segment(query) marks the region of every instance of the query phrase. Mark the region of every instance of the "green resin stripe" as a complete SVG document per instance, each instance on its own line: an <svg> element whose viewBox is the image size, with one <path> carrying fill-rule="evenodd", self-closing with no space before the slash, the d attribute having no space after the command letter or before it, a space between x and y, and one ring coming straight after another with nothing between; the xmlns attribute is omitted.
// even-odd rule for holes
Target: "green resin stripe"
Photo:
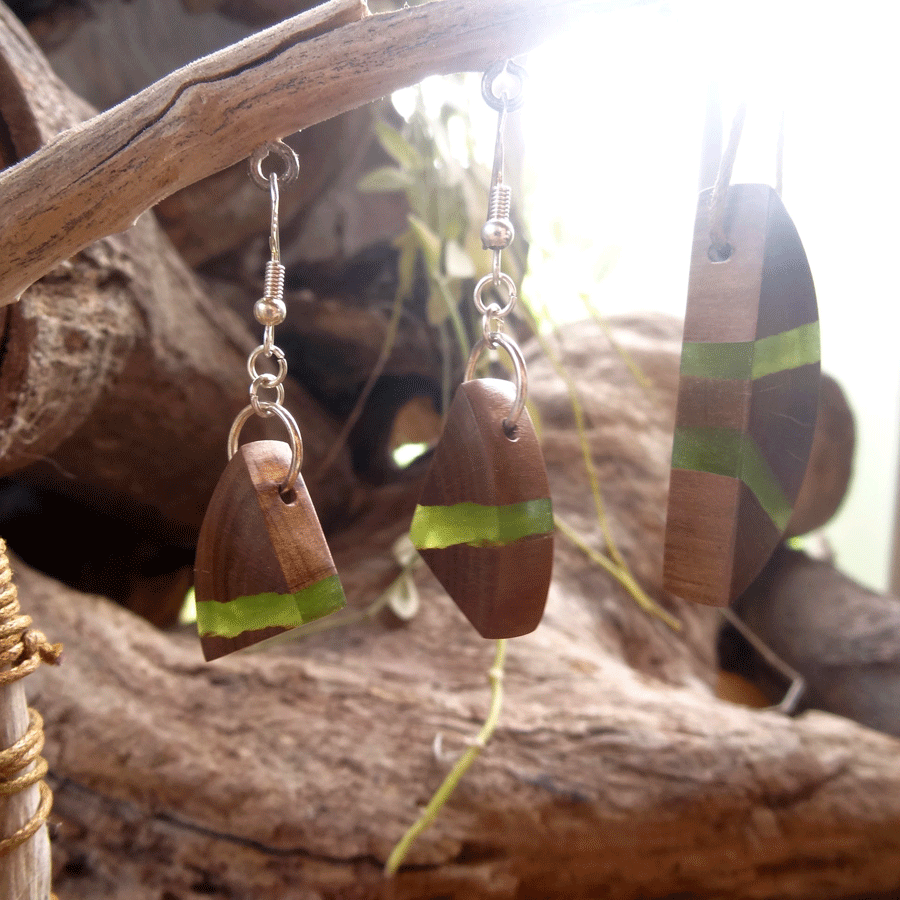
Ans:
<svg viewBox="0 0 900 900"><path fill-rule="evenodd" d="M296 593L288 594L268 593L239 597L229 602L197 601L197 623L200 636L213 636L233 638L245 632L259 630L271 627L293 628L327 615L344 607L346 602L343 590L337 574L319 581Z"/></svg>
<svg viewBox="0 0 900 900"><path fill-rule="evenodd" d="M672 468L704 472L740 479L756 497L763 509L778 529L783 532L786 528L791 517L792 509L777 478L756 443L750 435L732 429L701 427L694 428L678 427L675 432L672 460Z"/></svg>
<svg viewBox="0 0 900 900"><path fill-rule="evenodd" d="M465 544L478 547L503 546L529 536L552 533L554 529L552 507L549 497L501 506L490 506L468 502L445 506L417 506L410 529L410 539L417 549L442 549L454 545Z"/></svg>
<svg viewBox="0 0 900 900"><path fill-rule="evenodd" d="M817 320L768 337L753 341L739 342L684 342L682 350L681 375L716 379L754 380L765 376L819 362L820 358L820 328Z"/></svg>

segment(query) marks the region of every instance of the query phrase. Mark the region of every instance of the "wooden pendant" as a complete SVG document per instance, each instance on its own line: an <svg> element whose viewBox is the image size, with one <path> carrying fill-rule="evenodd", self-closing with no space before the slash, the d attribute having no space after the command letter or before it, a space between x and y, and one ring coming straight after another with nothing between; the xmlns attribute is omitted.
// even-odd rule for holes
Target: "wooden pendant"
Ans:
<svg viewBox="0 0 900 900"><path fill-rule="evenodd" d="M510 638L534 631L542 616L551 579L553 550L553 518L548 481L540 447L527 411L523 411L511 440L501 427L515 397L515 386L504 380L482 379L463 382L457 390L411 525L410 539L445 589L484 638Z"/></svg>
<svg viewBox="0 0 900 900"><path fill-rule="evenodd" d="M302 477L298 476L290 503L283 500L279 490L292 462L290 445L276 441L258 441L241 446L229 462L215 490L201 528L195 564L195 585L198 629L205 658L211 660L246 647L336 611L345 605L344 594L328 547Z"/></svg>
<svg viewBox="0 0 900 900"><path fill-rule="evenodd" d="M664 586L671 594L722 607L740 595L757 576L784 534L807 467L816 419L820 362L818 313L810 268L796 230L776 192L766 185L744 184L730 187L725 225L732 253L721 263L710 259L709 190L700 195L693 246L672 463L665 545Z"/></svg>

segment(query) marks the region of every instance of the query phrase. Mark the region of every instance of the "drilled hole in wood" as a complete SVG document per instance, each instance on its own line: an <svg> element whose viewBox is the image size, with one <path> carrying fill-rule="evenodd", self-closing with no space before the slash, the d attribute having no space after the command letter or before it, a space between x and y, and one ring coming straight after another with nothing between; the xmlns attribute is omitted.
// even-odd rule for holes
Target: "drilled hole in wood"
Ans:
<svg viewBox="0 0 900 900"><path fill-rule="evenodd" d="M297 491L293 488L280 492L279 496L285 505L291 506L297 501Z"/></svg>
<svg viewBox="0 0 900 900"><path fill-rule="evenodd" d="M717 247L715 244L711 245L708 251L708 257L712 263L721 263L729 260L733 252L733 247L727 243L722 247Z"/></svg>
<svg viewBox="0 0 900 900"><path fill-rule="evenodd" d="M518 441L520 437L520 432L517 424L508 427L505 422L503 425L503 430L506 437L510 442L514 443Z"/></svg>

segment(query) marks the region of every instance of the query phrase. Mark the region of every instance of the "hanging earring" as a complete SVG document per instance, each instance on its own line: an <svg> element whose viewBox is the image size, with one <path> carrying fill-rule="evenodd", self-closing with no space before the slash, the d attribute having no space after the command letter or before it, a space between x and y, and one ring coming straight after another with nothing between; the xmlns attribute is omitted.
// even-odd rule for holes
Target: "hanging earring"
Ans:
<svg viewBox="0 0 900 900"><path fill-rule="evenodd" d="M525 405L527 396L527 373L524 358L515 341L504 332L504 321L518 300L514 281L501 270L501 253L514 239L514 229L509 217L511 188L504 183L504 129L507 113L522 106L525 72L520 66L502 60L485 73L482 83L483 99L499 114L488 219L482 231L483 247L493 251L492 273L481 279L474 289L474 303L482 318L482 338L472 350L462 384L457 389L411 524L410 540L449 594L483 638L516 637L534 630L542 617L551 578L553 549L553 518L548 481L540 446ZM490 378L472 380L480 357L486 349L503 349L512 361L516 383ZM519 85L515 96L494 93L494 83L504 73ZM484 292L491 285L496 293L506 293L506 303L484 302Z"/></svg>
<svg viewBox="0 0 900 900"><path fill-rule="evenodd" d="M283 300L284 268L281 263L278 226L279 184L292 182L300 172L297 156L291 148L279 141L262 146L251 159L252 180L271 193L270 261L266 265L265 293L253 308L256 320L264 326L264 342L249 355L250 403L235 418L228 440L229 461L211 499L200 531L195 566L195 584L198 629L205 659L211 660L251 645L343 608L346 600L326 541L301 475L302 442L297 422L283 405L287 365L284 352L274 344L274 327L284 321L286 310ZM267 419L277 415L287 430L291 443L267 440L237 446L241 430L253 414ZM263 175L262 162L270 153L284 164L284 173ZM260 356L277 361L278 374L257 372ZM260 399L260 390L275 390L275 400Z"/></svg>
<svg viewBox="0 0 900 900"><path fill-rule="evenodd" d="M735 120L714 188L701 193L696 218L684 334L665 541L664 586L671 594L722 607L741 595L760 572L784 534L807 467L817 415L820 356L818 312L811 272L798 234L777 192L766 184L729 184L743 121L743 106Z"/></svg>

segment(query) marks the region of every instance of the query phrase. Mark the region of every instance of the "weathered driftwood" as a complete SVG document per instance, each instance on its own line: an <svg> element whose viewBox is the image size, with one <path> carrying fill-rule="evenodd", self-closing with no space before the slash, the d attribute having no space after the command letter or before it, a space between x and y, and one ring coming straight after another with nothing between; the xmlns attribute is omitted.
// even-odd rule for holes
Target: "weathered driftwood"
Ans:
<svg viewBox="0 0 900 900"><path fill-rule="evenodd" d="M148 900L199 892L242 898L269 896L297 898L627 898L687 895L696 898L871 898L900 890L900 772L897 740L819 711L795 719L731 706L712 697L717 611L661 597L684 624L679 635L649 617L564 538L558 538L551 601L536 634L511 642L506 678L506 706L497 736L391 886L382 885L380 869L391 847L442 777L446 763L435 758L431 744L440 732L446 752L457 754L485 712L492 646L478 638L423 568L416 576L423 593L423 612L403 629L386 620L317 635L291 648L204 664L193 634L162 634L102 599L75 594L20 566L16 574L30 607L67 645L66 667L36 675L56 790L56 883L62 898ZM604 486L612 529L642 583L659 597L664 503L679 347L678 326L667 320L647 320L613 332L655 384L645 395L598 329L585 324L562 335L565 362L581 387L593 457ZM546 361L531 357L531 375L557 513L599 548L599 531L586 486L567 392ZM331 542L351 604L374 599L372 584L392 569L387 547L411 509L401 501L392 523L380 513Z"/></svg>
<svg viewBox="0 0 900 900"><path fill-rule="evenodd" d="M833 378L824 373L821 377L816 426L807 470L787 531L788 536L802 535L821 527L834 516L845 496L851 481L855 443L855 425L852 412L841 388Z"/></svg>
<svg viewBox="0 0 900 900"><path fill-rule="evenodd" d="M877 729L900 737L900 599L867 590L836 572L831 565L809 559L796 552L781 547L750 590L737 603L735 609L756 634L789 665L802 674L807 682L803 705L836 712ZM745 657L752 679L768 688L771 697L784 693L784 684L773 683L772 675L749 654Z"/></svg>
<svg viewBox="0 0 900 900"><path fill-rule="evenodd" d="M182 69L80 128L71 131L0 177L0 204L6 217L3 235L17 235L0 260L0 305L11 302L51 267L102 236L127 229L142 212L176 190L248 157L261 142L288 134L436 74L485 69L493 60L527 51L560 30L611 8L640 4L643 0L495 0L487 16L480 0L450 0L359 19L367 13L362 0L333 0Z"/></svg>
<svg viewBox="0 0 900 900"><path fill-rule="evenodd" d="M128 232L99 241L32 287L20 302L6 311L4 356L0 362L0 475L31 467L29 477L74 494L89 506L114 509L124 518L139 521L145 530L165 531L172 543L192 544L208 498L224 464L224 450L230 419L247 401L246 353L259 341L230 310L210 301L150 216L143 216ZM22 159L89 111L57 80L17 20L0 5L0 76L3 86L0 114L12 138L9 152ZM304 428L305 452L310 466L325 455L337 435L337 424L296 382L287 384L287 403ZM346 502L352 487L346 454L312 490L325 515ZM5 232L4 246L13 247L12 234ZM167 484L165 490L146 490L150 484ZM282 438L274 425L269 434Z"/></svg>

